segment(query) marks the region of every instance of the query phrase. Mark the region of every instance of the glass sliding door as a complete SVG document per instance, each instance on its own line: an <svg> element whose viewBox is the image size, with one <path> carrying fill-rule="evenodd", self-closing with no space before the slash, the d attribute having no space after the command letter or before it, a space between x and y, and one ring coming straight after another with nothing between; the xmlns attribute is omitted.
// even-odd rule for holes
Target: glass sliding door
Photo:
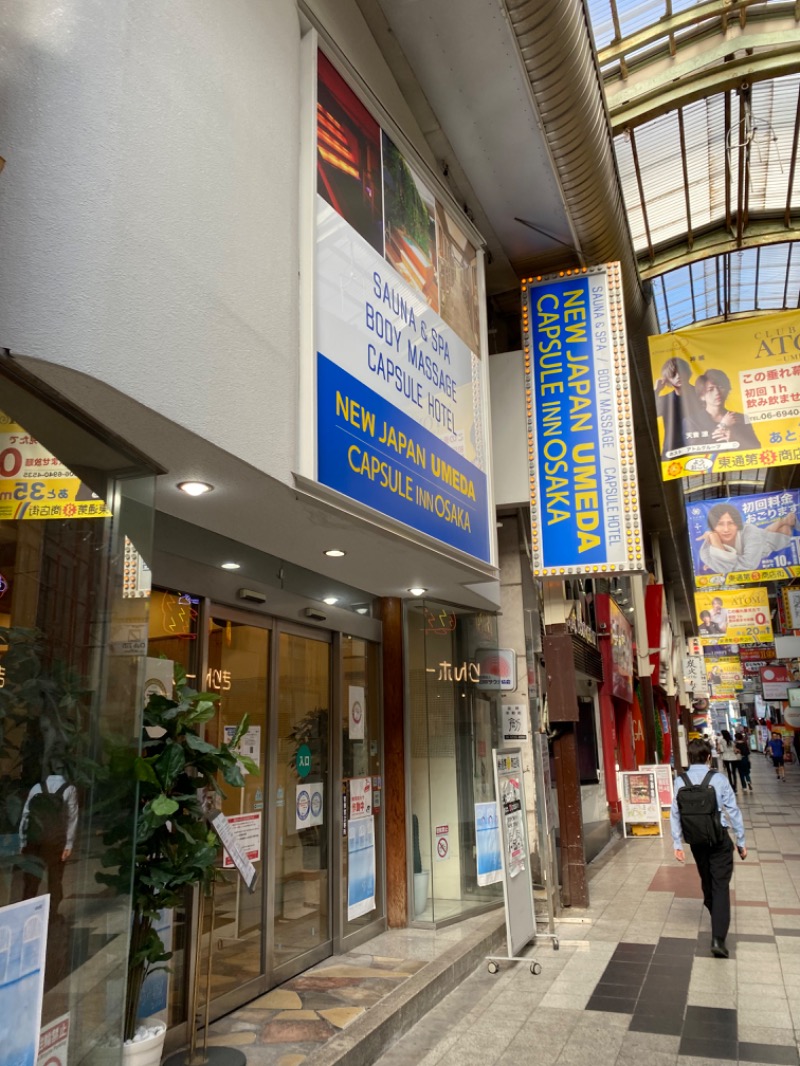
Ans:
<svg viewBox="0 0 800 1066"><path fill-rule="evenodd" d="M259 772L246 774L244 788L231 788L220 782L226 796L222 803L222 810L234 827L242 846L259 873L254 893L248 892L233 865L225 866L226 879L217 883L215 891L211 992L216 1014L245 1002L260 992L265 971L264 929L265 857L265 813L270 645L271 634L269 629L243 621L234 616L215 613L209 620L206 673L201 688L219 696L217 717L209 725L210 738L217 742L228 741L244 715L248 715L249 727L239 749L257 763ZM206 907L206 943L210 932L210 913Z"/></svg>
<svg viewBox="0 0 800 1066"><path fill-rule="evenodd" d="M278 637L278 700L276 785L274 797L276 811L274 928L273 933L273 969L287 976L300 971L330 951L331 936L329 906L330 811L331 807L329 768L331 685L331 642L326 632L281 631Z"/></svg>

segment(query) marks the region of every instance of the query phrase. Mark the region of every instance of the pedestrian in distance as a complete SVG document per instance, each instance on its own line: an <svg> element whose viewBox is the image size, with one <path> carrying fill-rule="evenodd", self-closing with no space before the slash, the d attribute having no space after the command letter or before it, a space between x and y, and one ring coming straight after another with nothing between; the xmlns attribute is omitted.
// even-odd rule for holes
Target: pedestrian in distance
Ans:
<svg viewBox="0 0 800 1066"><path fill-rule="evenodd" d="M737 765L741 759L741 755L735 745L730 732L726 729L722 729L720 732L721 739L720 744L720 750L721 758L727 774L728 780L735 794L737 790Z"/></svg>
<svg viewBox="0 0 800 1066"><path fill-rule="evenodd" d="M45 874L47 881L47 890L50 894L50 917L56 919L63 896L64 865L73 851L79 814L77 789L65 779L63 766L58 762L53 762L50 773L30 789L22 811L19 828L20 853L25 857L23 881L24 898L33 898L44 888Z"/></svg>
<svg viewBox="0 0 800 1066"><path fill-rule="evenodd" d="M687 771L677 776L671 812L671 828L675 857L681 863L685 862L684 841L689 845L700 876L705 906L711 917L711 954L718 958L729 958L726 940L730 922L730 883L733 871L733 843L728 832L728 826L734 832L737 849L742 860L747 856L743 820L733 791L725 777L711 767L712 749L706 741L699 739L688 743L689 766Z"/></svg>
<svg viewBox="0 0 800 1066"><path fill-rule="evenodd" d="M785 781L784 756L784 744L782 736L779 731L773 731L770 739L767 745L766 752L767 757L771 757L772 761L778 780Z"/></svg>
<svg viewBox="0 0 800 1066"><path fill-rule="evenodd" d="M735 746L740 756L740 760L735 764L739 774L743 792L748 791L752 792L751 774L750 751L747 739L743 731L738 731L735 736Z"/></svg>

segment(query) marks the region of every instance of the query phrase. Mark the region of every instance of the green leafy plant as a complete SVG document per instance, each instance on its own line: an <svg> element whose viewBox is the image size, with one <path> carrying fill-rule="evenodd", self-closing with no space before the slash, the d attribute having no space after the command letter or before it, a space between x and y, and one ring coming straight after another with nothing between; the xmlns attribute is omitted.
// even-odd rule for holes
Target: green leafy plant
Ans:
<svg viewBox="0 0 800 1066"><path fill-rule="evenodd" d="M172 954L166 951L154 927L161 910L185 904L186 890L198 884L205 892L216 875L217 838L206 817L208 796L224 795L219 784L220 776L230 787L243 787L242 768L257 773L256 765L236 750L249 724L245 715L229 743L214 745L200 736L200 727L216 714L214 694L197 692L187 685L185 671L176 663L174 699L152 693L144 709L141 751L122 746L109 753L109 782L138 781L138 798L135 822L123 812L104 834L105 852L102 865L111 872L96 873L97 880L126 895L131 889L130 859L133 852L131 939L129 949L124 1038L129 1040L135 1032L142 986L148 973L165 966Z"/></svg>

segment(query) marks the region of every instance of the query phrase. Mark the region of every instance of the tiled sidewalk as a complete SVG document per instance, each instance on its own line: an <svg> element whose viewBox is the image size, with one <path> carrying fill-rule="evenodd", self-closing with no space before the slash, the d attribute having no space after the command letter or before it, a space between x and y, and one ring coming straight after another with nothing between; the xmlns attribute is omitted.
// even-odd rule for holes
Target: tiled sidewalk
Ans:
<svg viewBox="0 0 800 1066"><path fill-rule="evenodd" d="M787 766L785 783L779 783L761 755L752 757L754 793L739 797L746 825L748 860L736 861L729 961L710 957L710 928L695 868L675 863L667 825L664 839L635 839L614 843L590 869L591 908L573 913L560 928L561 950L555 954L545 943L535 951L544 971L534 978L525 966L508 966L492 977L482 965L376 1062L383 1066L454 1064L458 1066L627 1066L700 1066L705 1063L799 1063L797 1039L800 1034L800 768Z"/></svg>

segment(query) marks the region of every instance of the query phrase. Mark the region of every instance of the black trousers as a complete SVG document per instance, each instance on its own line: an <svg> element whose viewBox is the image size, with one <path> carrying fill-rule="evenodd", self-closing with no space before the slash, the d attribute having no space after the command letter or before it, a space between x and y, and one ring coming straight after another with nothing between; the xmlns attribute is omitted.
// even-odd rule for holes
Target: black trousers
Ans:
<svg viewBox="0 0 800 1066"><path fill-rule="evenodd" d="M730 883L733 871L733 863L734 847L729 835L721 844L713 847L702 845L691 845L691 851L696 863L702 884L705 907L709 910L711 917L712 937L724 940L728 932L730 921Z"/></svg>

